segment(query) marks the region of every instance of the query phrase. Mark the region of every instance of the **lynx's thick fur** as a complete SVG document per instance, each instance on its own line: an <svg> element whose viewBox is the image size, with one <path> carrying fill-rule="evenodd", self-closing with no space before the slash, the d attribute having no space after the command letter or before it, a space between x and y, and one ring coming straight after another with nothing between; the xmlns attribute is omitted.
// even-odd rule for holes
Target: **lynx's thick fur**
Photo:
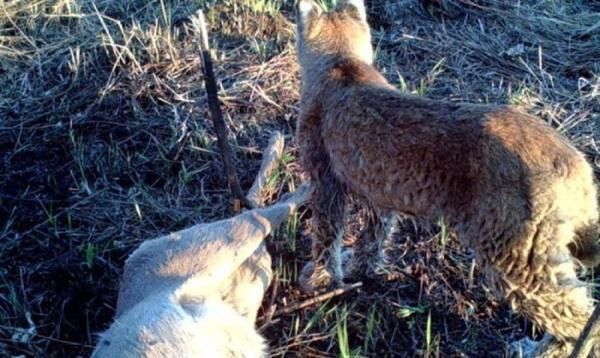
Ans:
<svg viewBox="0 0 600 358"><path fill-rule="evenodd" d="M452 103L403 94L392 87L372 65L373 54L364 6L361 1L339 1L335 11L325 13L312 1L299 1L297 48L301 68L302 88L298 134L303 165L315 186L312 202L313 216L313 261L302 270L301 285L308 291L343 281L339 252L346 194L356 195L367 205L382 213L398 212L435 220L441 217L452 226L465 246L474 249L478 261L493 287L517 309L562 342L570 342L576 339L592 310L593 303L586 293L586 285L576 277L577 260L588 265L596 265L598 249L598 204L592 169L582 154L543 121L511 107Z"/></svg>

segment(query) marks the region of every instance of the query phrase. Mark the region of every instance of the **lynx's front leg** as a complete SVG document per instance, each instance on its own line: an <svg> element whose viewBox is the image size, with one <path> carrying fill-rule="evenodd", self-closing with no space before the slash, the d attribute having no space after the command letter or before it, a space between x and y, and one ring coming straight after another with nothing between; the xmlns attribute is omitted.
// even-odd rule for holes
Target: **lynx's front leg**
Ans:
<svg viewBox="0 0 600 358"><path fill-rule="evenodd" d="M302 270L299 280L300 287L307 292L314 291L343 283L343 276L341 258L341 251L344 227L345 209L345 200L343 187L329 169L321 178L315 178L315 187L312 198L312 209L313 215L311 224L312 230L312 261L306 264Z"/></svg>

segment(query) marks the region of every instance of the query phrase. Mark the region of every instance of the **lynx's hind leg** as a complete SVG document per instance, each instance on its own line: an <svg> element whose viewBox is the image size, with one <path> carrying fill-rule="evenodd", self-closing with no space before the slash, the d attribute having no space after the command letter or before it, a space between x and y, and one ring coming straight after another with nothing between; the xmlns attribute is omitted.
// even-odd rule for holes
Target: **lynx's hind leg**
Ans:
<svg viewBox="0 0 600 358"><path fill-rule="evenodd" d="M375 274L380 275L387 275L395 271L395 266L393 262L392 252L394 243L393 239L396 232L398 231L399 219L397 214L391 213L392 214L378 215L379 219L376 235L378 245L377 256L373 269Z"/></svg>
<svg viewBox="0 0 600 358"><path fill-rule="evenodd" d="M594 267L600 264L600 213L598 207L598 195L591 166L583 159L578 161L572 170L570 180L555 186L555 192L560 201L560 206L563 212L573 216L575 236L569 246L573 255L586 267Z"/></svg>
<svg viewBox="0 0 600 358"><path fill-rule="evenodd" d="M511 247L505 249L501 255L483 264L493 283L499 284L496 288L507 297L512 307L526 316L555 338L557 343L547 349L552 350L564 343L570 345L577 339L593 309L593 300L588 296L586 283L579 280L576 274L576 261L571 255L567 245L574 235L572 223L563 221L554 214L537 223L526 223L521 231L522 237L515 238ZM538 353L541 356L552 356Z"/></svg>
<svg viewBox="0 0 600 358"><path fill-rule="evenodd" d="M600 264L600 224L598 206L595 187L593 183L589 183L587 190L582 190L585 193L583 202L580 206L580 219L575 228L575 235L573 240L569 245L570 252L585 266L591 268ZM583 204L587 202L587 206Z"/></svg>
<svg viewBox="0 0 600 358"><path fill-rule="evenodd" d="M387 275L394 271L392 252L393 246L393 234L398 230L398 216L395 214L381 214L372 208L368 206L359 214L364 221L364 225L358 234L357 239L353 247L349 249L345 249L342 255L343 271L345 276L350 277L357 277L363 275Z"/></svg>
<svg viewBox="0 0 600 358"><path fill-rule="evenodd" d="M598 266L600 263L600 223L595 223L587 226L583 227L576 231L574 240L569 244L569 248L574 257L578 259L585 267L592 268Z"/></svg>

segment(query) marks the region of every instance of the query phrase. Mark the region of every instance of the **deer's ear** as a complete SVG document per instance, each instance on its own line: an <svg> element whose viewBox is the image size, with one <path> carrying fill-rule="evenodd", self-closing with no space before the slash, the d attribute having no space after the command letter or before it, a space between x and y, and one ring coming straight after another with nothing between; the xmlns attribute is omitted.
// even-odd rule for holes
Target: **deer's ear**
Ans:
<svg viewBox="0 0 600 358"><path fill-rule="evenodd" d="M298 25L304 26L309 23L309 22L313 16L318 16L322 11L319 5L313 0L299 0L297 4L297 11Z"/></svg>
<svg viewBox="0 0 600 358"><path fill-rule="evenodd" d="M343 6L347 6L352 8L356 11L358 15L362 20L366 21L366 8L364 2L364 0L341 0L340 2L339 0L339 5Z"/></svg>

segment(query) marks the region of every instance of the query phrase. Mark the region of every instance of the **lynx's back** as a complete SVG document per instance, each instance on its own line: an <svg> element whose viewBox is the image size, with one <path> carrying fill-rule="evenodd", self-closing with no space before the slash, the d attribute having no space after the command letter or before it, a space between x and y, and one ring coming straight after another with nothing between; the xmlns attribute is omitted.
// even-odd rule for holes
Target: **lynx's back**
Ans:
<svg viewBox="0 0 600 358"><path fill-rule="evenodd" d="M591 178L590 168L581 154L551 128L539 119L512 108L452 103L403 94L380 83L373 84L369 75L358 73L356 82L347 80L331 84L327 91L319 96L323 107L320 118L321 134L334 171L348 185L386 210L399 210L422 216L458 215L462 212L473 213L488 196L507 190L552 190L552 184L566 175L574 177ZM524 196L515 194L515 200L525 200ZM524 207L527 203L513 203ZM407 194L397 196L393 192Z"/></svg>

